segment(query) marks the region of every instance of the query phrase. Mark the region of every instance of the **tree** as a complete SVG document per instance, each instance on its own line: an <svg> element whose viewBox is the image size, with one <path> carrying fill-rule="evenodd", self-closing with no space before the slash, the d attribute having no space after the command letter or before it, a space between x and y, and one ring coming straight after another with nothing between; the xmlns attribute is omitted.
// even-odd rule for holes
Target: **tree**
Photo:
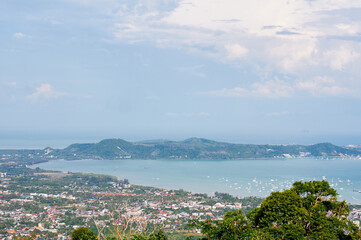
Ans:
<svg viewBox="0 0 361 240"><path fill-rule="evenodd" d="M324 239L331 240L335 239L347 240L360 239L360 232L357 226L347 219L347 217L350 211L346 202L337 200L337 193L334 189L330 187L327 181L299 182L294 183L291 189L280 192L274 192L261 203L261 206L249 212L246 219L242 211L227 212L222 221L204 221L206 222L194 221L189 227L200 229L205 238L211 240L221 240L256 239L279 240Z"/></svg>
<svg viewBox="0 0 361 240"><path fill-rule="evenodd" d="M357 226L346 218L350 211L345 201L337 201L337 191L330 187L327 181L317 181L303 182L299 181L294 183L291 189L280 192L274 192L261 203L261 206L249 212L248 216L251 221L254 228L261 234L265 234L271 239L359 239Z"/></svg>
<svg viewBox="0 0 361 240"><path fill-rule="evenodd" d="M253 231L252 227L245 217L244 213L240 210L238 211L231 211L227 212L224 216L223 221L214 221L208 220L204 222L197 221L197 220L190 224L190 228L197 228L201 229L202 234L206 236L205 240L206 239L228 240L233 239L231 240L244 239L251 239L252 235L253 235Z"/></svg>
<svg viewBox="0 0 361 240"><path fill-rule="evenodd" d="M167 237L161 229L151 234L148 238L148 240L165 240L169 239Z"/></svg>
<svg viewBox="0 0 361 240"><path fill-rule="evenodd" d="M94 233L90 229L83 227L81 227L73 231L73 233L71 235L72 240L96 240L98 239Z"/></svg>
<svg viewBox="0 0 361 240"><path fill-rule="evenodd" d="M151 234L147 237L144 235L134 235L130 238L133 240L168 240L168 238L160 228L159 230Z"/></svg>

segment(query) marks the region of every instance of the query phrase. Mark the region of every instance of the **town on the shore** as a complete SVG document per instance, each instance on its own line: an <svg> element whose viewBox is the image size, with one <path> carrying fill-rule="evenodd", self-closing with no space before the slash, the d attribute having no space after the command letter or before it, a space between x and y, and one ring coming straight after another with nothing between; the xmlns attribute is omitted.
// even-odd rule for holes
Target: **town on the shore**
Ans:
<svg viewBox="0 0 361 240"><path fill-rule="evenodd" d="M0 164L0 239L12 239L16 236L28 236L32 234L38 236L42 239L69 239L73 230L81 226L85 226L97 232L103 229L121 228L126 231L130 230L134 232L145 233L159 227L172 236L197 235L197 231L188 229L189 220L196 219L221 219L225 212L239 209L250 210L259 205L262 199L254 197L240 199L224 193L217 193L212 197L202 194L194 194L181 190L167 190L130 184L127 179L119 180L112 176L91 174L69 173L46 171L39 169L31 169L24 165L13 162Z"/></svg>

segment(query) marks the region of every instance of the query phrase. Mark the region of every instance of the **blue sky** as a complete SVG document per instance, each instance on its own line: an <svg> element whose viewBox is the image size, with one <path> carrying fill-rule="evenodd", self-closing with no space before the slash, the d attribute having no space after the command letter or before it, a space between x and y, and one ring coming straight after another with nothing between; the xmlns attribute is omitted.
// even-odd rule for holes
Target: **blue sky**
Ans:
<svg viewBox="0 0 361 240"><path fill-rule="evenodd" d="M62 139L63 146L74 141L93 141L112 137L134 140L163 138L177 140L193 137L203 137L218 140L243 143L296 143L309 144L326 141L341 145L348 144L361 144L361 2L357 0L276 0L272 1L260 0L249 1L237 0L161 0L157 1L83 0L5 0L0 2L0 143L4 145L8 141L13 141L21 147L21 139L51 141Z"/></svg>

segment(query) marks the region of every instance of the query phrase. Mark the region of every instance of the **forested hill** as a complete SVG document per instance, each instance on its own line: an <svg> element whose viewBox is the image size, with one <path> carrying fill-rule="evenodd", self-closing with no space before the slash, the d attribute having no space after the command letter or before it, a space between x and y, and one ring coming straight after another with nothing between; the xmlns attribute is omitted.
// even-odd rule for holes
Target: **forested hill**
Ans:
<svg viewBox="0 0 361 240"><path fill-rule="evenodd" d="M276 158L299 157L321 157L344 156L361 156L361 151L354 149L348 149L328 143L323 143L312 145L265 145L243 144L236 144L220 142L199 138L192 138L182 141L175 141L159 140L139 142L130 142L120 139L107 139L98 143L80 144L73 144L64 149L48 149L54 157L68 159L229 159L252 158Z"/></svg>
<svg viewBox="0 0 361 240"><path fill-rule="evenodd" d="M266 145L244 144L235 144L215 141L199 138L192 138L182 141L177 141L159 140L136 142L130 142L120 139L109 139L103 140L97 143L73 144L63 149L54 149L49 147L44 149L30 150L0 150L0 163L12 160L22 161L26 163L33 163L59 159L73 160L86 159L194 159L205 160L209 159L213 160L255 158L281 158L304 157L361 157L361 152L360 148L347 148L341 147L328 143L322 143L311 145Z"/></svg>

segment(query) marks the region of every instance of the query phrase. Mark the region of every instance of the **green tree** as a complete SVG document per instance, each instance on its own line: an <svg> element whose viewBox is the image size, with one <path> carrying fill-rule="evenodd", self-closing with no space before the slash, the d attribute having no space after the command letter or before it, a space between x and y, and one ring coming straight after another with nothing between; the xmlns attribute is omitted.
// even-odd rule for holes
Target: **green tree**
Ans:
<svg viewBox="0 0 361 240"><path fill-rule="evenodd" d="M205 238L202 239L217 240L258 239L277 240L281 239L288 240L314 239L315 240L324 239L331 240L335 239L347 240L360 239L360 232L356 225L346 219L350 212L346 201L337 201L337 193L334 189L330 187L327 181L299 182L294 183L291 189L280 192L274 192L262 202L260 206L249 212L246 219L242 211L232 212L227 212L222 221L213 221L209 220L204 222L195 221L190 224L190 227L200 229Z"/></svg>
<svg viewBox="0 0 361 240"><path fill-rule="evenodd" d="M168 238L160 228L159 230L149 235L149 237L147 237L143 235L133 235L131 239L134 240L168 240Z"/></svg>
<svg viewBox="0 0 361 240"><path fill-rule="evenodd" d="M94 233L94 232L89 229L84 227L80 227L72 232L71 236L72 240L96 240L98 239Z"/></svg>
<svg viewBox="0 0 361 240"><path fill-rule="evenodd" d="M228 240L233 239L231 240L244 239L250 239L253 235L253 231L252 227L242 211L242 210L237 211L230 211L225 214L222 221L214 221L208 220L204 222L197 221L197 220L191 223L189 227L201 229L202 234L206 236L205 240L206 239L223 240Z"/></svg>
<svg viewBox="0 0 361 240"><path fill-rule="evenodd" d="M346 202L337 200L337 193L334 189L330 187L327 181L319 181L303 182L299 181L294 183L291 189L280 192L274 192L261 203L261 206L249 212L248 217L251 221L254 228L258 231L260 235L265 235L269 239L359 239L359 230L353 223L346 218L350 211Z"/></svg>
<svg viewBox="0 0 361 240"><path fill-rule="evenodd" d="M168 240L168 238L160 228L159 230L154 233L151 234L148 238L148 240Z"/></svg>

